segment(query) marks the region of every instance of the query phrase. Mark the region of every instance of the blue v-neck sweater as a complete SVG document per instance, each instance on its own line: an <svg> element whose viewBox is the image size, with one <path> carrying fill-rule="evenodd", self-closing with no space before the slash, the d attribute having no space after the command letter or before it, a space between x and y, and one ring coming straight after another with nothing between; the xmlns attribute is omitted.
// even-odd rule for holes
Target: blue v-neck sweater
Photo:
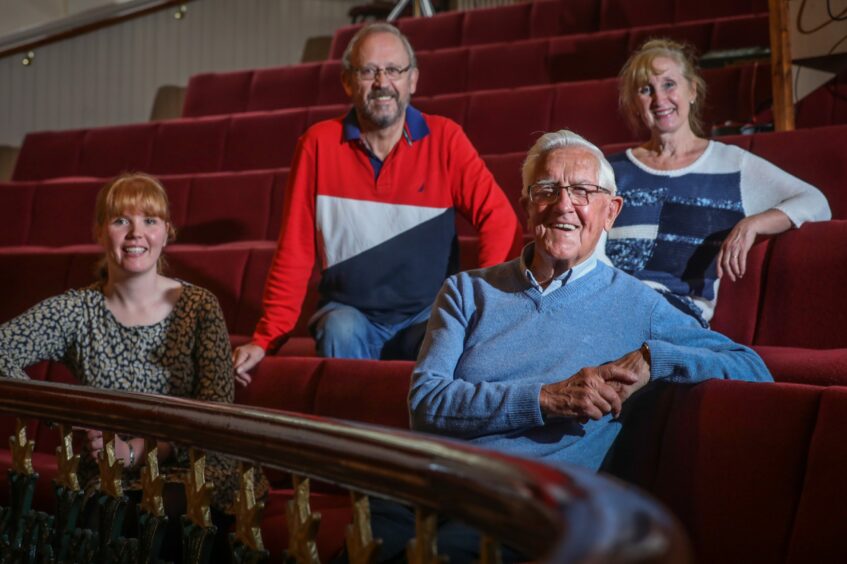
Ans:
<svg viewBox="0 0 847 564"><path fill-rule="evenodd" d="M568 418L544 420L538 399L542 385L566 379L586 366L596 366L619 358L647 342L651 352L651 381L697 382L711 378L772 381L769 371L754 351L700 325L632 276L599 262L591 272L545 296L524 277L517 259L491 268L466 272L450 277L444 284L434 306L427 333L412 379L409 401L413 429L467 440L476 445L554 464L564 462L598 469L622 425L610 416L583 424Z"/></svg>

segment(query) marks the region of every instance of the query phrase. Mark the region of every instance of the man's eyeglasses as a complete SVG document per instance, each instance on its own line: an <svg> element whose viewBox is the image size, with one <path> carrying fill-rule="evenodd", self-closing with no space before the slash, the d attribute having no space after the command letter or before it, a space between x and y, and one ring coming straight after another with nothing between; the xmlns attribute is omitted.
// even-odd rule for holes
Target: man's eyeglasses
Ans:
<svg viewBox="0 0 847 564"><path fill-rule="evenodd" d="M353 67L353 71L359 80L365 82L373 81L381 73L388 79L393 81L398 79L411 68L411 64L403 68L399 68L394 66L380 67L369 65L361 67Z"/></svg>
<svg viewBox="0 0 847 564"><path fill-rule="evenodd" d="M569 198L574 205L587 205L590 199L593 194L602 193L611 194L611 191L600 186L592 184L578 184L566 186L562 186L548 183L538 183L529 186L528 191L530 201L535 204L554 204L560 200L562 191L567 191Z"/></svg>

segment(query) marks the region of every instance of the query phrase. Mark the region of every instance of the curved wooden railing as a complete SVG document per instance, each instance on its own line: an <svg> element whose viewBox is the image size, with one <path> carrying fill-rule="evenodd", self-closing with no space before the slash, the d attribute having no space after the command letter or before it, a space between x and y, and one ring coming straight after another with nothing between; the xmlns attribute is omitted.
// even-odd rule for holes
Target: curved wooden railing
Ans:
<svg viewBox="0 0 847 564"><path fill-rule="evenodd" d="M459 443L373 426L297 414L144 394L116 392L86 387L33 381L15 381L0 378L0 412L68 425L77 425L138 435L203 448L230 455L245 462L284 470L300 476L331 482L357 492L398 500L428 511L461 519L479 529L483 534L513 546L533 558L553 562L688 562L687 542L675 521L657 504L626 486L581 470L563 474L544 465L478 449Z"/></svg>

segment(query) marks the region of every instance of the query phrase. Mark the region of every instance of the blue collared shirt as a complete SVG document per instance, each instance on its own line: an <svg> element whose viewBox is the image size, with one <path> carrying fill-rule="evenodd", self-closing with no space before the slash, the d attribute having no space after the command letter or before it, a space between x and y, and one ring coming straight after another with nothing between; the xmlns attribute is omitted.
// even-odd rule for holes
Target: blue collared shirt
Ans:
<svg viewBox="0 0 847 564"><path fill-rule="evenodd" d="M361 130L355 108L351 108L343 120L343 138L347 141L358 141L358 145L365 151L368 156L374 171L374 179L378 178L383 164L382 160L374 154L361 137ZM410 145L428 135L430 131L423 116L420 111L410 105L406 108L403 132L403 138Z"/></svg>
<svg viewBox="0 0 847 564"><path fill-rule="evenodd" d="M520 260L520 264L521 270L530 284L541 292L543 296L551 293L568 283L573 282L592 271L595 267L597 263L597 259L594 253L585 261L566 271L552 279L545 289L539 284L530 270L529 265L533 256L535 243L531 242L525 246L521 253Z"/></svg>

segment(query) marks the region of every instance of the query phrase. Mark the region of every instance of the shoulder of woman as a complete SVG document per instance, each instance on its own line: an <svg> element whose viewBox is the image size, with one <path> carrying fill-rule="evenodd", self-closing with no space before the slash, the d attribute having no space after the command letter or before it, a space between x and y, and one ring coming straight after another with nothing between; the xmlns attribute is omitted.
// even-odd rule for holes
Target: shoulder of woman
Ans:
<svg viewBox="0 0 847 564"><path fill-rule="evenodd" d="M206 288L199 286L180 280L180 282L183 286L183 292L187 302L194 307L209 308L219 308L219 302L215 294Z"/></svg>

